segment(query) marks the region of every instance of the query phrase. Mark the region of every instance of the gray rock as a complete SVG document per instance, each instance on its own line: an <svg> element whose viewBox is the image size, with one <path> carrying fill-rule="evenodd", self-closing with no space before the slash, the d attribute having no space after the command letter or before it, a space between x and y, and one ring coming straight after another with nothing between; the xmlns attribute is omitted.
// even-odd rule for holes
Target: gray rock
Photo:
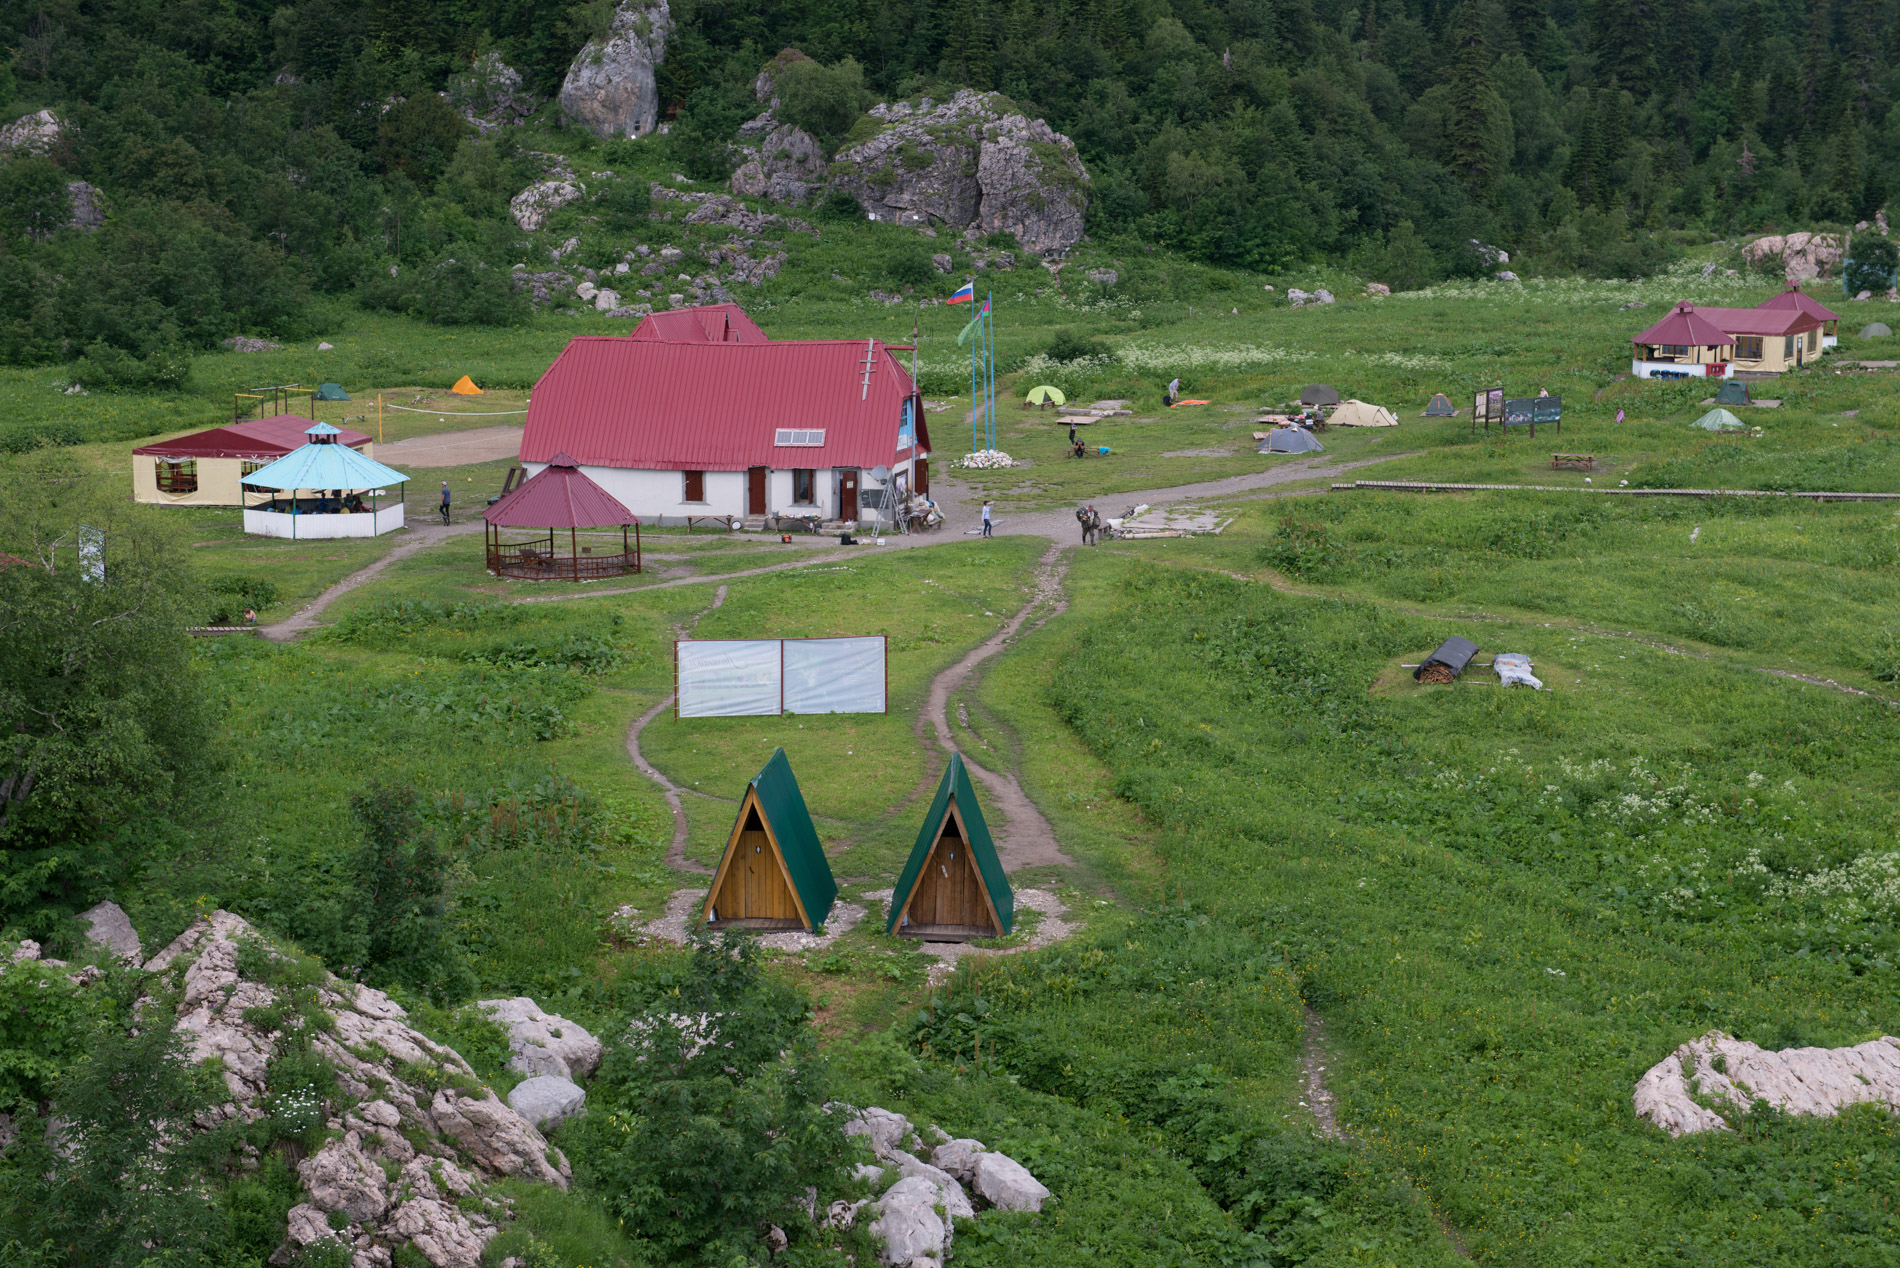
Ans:
<svg viewBox="0 0 1900 1268"><path fill-rule="evenodd" d="M65 143L64 122L51 109L43 109L35 113L23 116L0 129L0 151L28 155L43 155L62 149Z"/></svg>
<svg viewBox="0 0 1900 1268"><path fill-rule="evenodd" d="M1520 280L1518 276L1513 271L1507 270L1496 271L1494 276L1497 280L1504 281L1515 282Z"/></svg>
<svg viewBox="0 0 1900 1268"><path fill-rule="evenodd" d="M1864 289L1854 296L1856 302L1864 302L1872 298L1872 294L1871 290Z"/></svg>
<svg viewBox="0 0 1900 1268"><path fill-rule="evenodd" d="M142 950L139 937L126 913L115 902L103 901L79 916L89 924L87 938L111 950L118 959L135 963L142 959Z"/></svg>
<svg viewBox="0 0 1900 1268"><path fill-rule="evenodd" d="M1287 295L1290 306L1299 308L1315 298L1312 293L1299 288L1288 288Z"/></svg>
<svg viewBox="0 0 1900 1268"><path fill-rule="evenodd" d="M801 205L808 201L812 190L823 180L826 166L823 150L815 138L795 125L779 122L770 110L740 127L737 149L742 161L728 182L732 193Z"/></svg>
<svg viewBox="0 0 1900 1268"><path fill-rule="evenodd" d="M71 208L71 225L85 232L94 232L105 223L105 215L102 198L98 190L86 181L72 181L67 184L68 201Z"/></svg>
<svg viewBox="0 0 1900 1268"><path fill-rule="evenodd" d="M842 1200L835 1201L828 1206L823 1228L846 1230L853 1227L860 1211L871 1202L868 1198L853 1202Z"/></svg>
<svg viewBox="0 0 1900 1268"><path fill-rule="evenodd" d="M921 1177L936 1185L940 1196L940 1204L948 1216L973 1219L975 1211L958 1180L947 1172L908 1154L899 1154L896 1159L902 1179Z"/></svg>
<svg viewBox="0 0 1900 1268"><path fill-rule="evenodd" d="M1831 1117L1848 1105L1870 1101L1900 1110L1900 1039L1887 1035L1855 1046L1831 1049L1808 1047L1769 1051L1716 1030L1682 1045L1646 1073L1633 1090L1634 1111L1674 1136L1710 1130L1729 1130L1723 1115L1696 1102L1693 1092L1720 1107L1745 1112L1758 1098L1791 1115Z"/></svg>
<svg viewBox="0 0 1900 1268"><path fill-rule="evenodd" d="M910 1177L897 1182L873 1206L877 1216L869 1228L873 1240L879 1244L879 1259L883 1264L911 1268L920 1260L928 1264L942 1264L949 1246L952 1229L937 1209L940 1199L937 1186L924 1177Z"/></svg>
<svg viewBox="0 0 1900 1268"><path fill-rule="evenodd" d="M586 1095L585 1090L563 1076L542 1075L525 1080L511 1091L508 1098L510 1106L538 1128L545 1130L584 1111Z"/></svg>
<svg viewBox="0 0 1900 1268"><path fill-rule="evenodd" d="M1086 278L1090 282L1105 286L1115 286L1119 280L1119 275L1115 269L1095 269L1087 271Z"/></svg>
<svg viewBox="0 0 1900 1268"><path fill-rule="evenodd" d="M310 1205L323 1212L342 1211L354 1222L369 1222L380 1218L389 1207L388 1180L381 1166L362 1152L359 1146L347 1138L340 1140L331 1140L318 1153L298 1163L298 1174L310 1198Z"/></svg>
<svg viewBox="0 0 1900 1268"><path fill-rule="evenodd" d="M932 263L934 270L940 274L948 274L954 269L954 260L951 255L944 253L938 253L932 255Z"/></svg>
<svg viewBox="0 0 1900 1268"><path fill-rule="evenodd" d="M859 1111L845 1123L843 1130L846 1137L863 1136L867 1138L875 1155L888 1161L896 1161L899 1155L922 1146L909 1120L903 1115L876 1107L871 1107Z"/></svg>
<svg viewBox="0 0 1900 1268"><path fill-rule="evenodd" d="M326 351L333 350L335 346L327 342L319 342L317 350L320 351Z"/></svg>
<svg viewBox="0 0 1900 1268"><path fill-rule="evenodd" d="M1375 282L1369 282L1366 287L1367 296L1389 297L1392 291L1388 285Z"/></svg>
<svg viewBox="0 0 1900 1268"><path fill-rule="evenodd" d="M966 1137L951 1140L934 1148L930 1158L932 1164L964 1184L970 1183L973 1177L977 1157L986 1151L981 1142Z"/></svg>
<svg viewBox="0 0 1900 1268"><path fill-rule="evenodd" d="M1050 1191L1019 1163L1001 1153L985 1152L977 1157L973 1173L972 1185L976 1192L995 1208L1006 1210L1040 1211L1044 1202L1050 1197Z"/></svg>
<svg viewBox="0 0 1900 1268"><path fill-rule="evenodd" d="M611 312L620 307L620 296L615 290L603 288L594 296L594 304L597 311L605 313Z"/></svg>
<svg viewBox="0 0 1900 1268"><path fill-rule="evenodd" d="M1322 288L1315 291L1312 297L1312 301L1317 304L1324 305L1335 303L1335 297L1327 290Z"/></svg>
<svg viewBox="0 0 1900 1268"><path fill-rule="evenodd" d="M659 105L654 69L664 62L666 43L672 24L666 0L620 0L607 39L590 41L575 58L558 95L565 116L601 137L641 137L655 131Z"/></svg>
<svg viewBox="0 0 1900 1268"><path fill-rule="evenodd" d="M234 336L223 341L223 346L239 353L253 353L282 350L283 345L262 339L243 336Z"/></svg>
<svg viewBox="0 0 1900 1268"><path fill-rule="evenodd" d="M293 1206L288 1213L287 1241L292 1245L302 1248L321 1242L334 1242L338 1240L336 1232L329 1227L326 1214L322 1209L308 1203Z"/></svg>
<svg viewBox="0 0 1900 1268"><path fill-rule="evenodd" d="M524 232L534 232L540 230L554 211L586 196L585 186L571 179L551 179L534 183L510 200L510 215Z"/></svg>
<svg viewBox="0 0 1900 1268"><path fill-rule="evenodd" d="M447 95L466 121L483 133L523 121L538 108L542 100L526 90L521 74L507 63L498 52L490 51L475 58L468 70L450 78Z"/></svg>
<svg viewBox="0 0 1900 1268"><path fill-rule="evenodd" d="M593 281L582 281L575 289L576 296L581 300L591 302L598 293L598 288Z"/></svg>
<svg viewBox="0 0 1900 1268"><path fill-rule="evenodd" d="M1081 238L1089 178L1068 138L1010 108L1004 97L964 89L948 102L910 107L908 103L881 104L868 113L884 125L874 137L837 154L831 168L833 186L852 195L873 219L910 226L1011 232L1024 247L1039 254L1068 248Z"/></svg>

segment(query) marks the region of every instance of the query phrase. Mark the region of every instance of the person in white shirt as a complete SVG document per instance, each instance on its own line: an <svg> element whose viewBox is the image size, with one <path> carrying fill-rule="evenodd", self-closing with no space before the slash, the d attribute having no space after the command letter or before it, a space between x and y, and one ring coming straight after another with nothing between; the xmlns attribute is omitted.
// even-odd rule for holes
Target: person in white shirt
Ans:
<svg viewBox="0 0 1900 1268"><path fill-rule="evenodd" d="M981 536L987 538L993 536L992 511L993 502L986 499L981 508Z"/></svg>

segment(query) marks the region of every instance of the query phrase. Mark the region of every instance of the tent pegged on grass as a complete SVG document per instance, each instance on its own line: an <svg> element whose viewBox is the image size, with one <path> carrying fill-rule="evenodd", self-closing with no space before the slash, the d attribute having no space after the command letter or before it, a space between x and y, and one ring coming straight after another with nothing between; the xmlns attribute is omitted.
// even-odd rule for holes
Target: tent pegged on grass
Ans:
<svg viewBox="0 0 1900 1268"><path fill-rule="evenodd" d="M1007 936L1013 928L1013 896L960 754L953 754L892 896L886 932L933 941L958 941Z"/></svg>
<svg viewBox="0 0 1900 1268"><path fill-rule="evenodd" d="M452 393L460 395L479 395L485 393L472 380L469 376L465 374L459 378L449 390Z"/></svg>
<svg viewBox="0 0 1900 1268"><path fill-rule="evenodd" d="M780 747L747 786L727 846L712 883L703 912L707 925L714 928L815 931L827 919L838 890L805 802L784 750Z"/></svg>

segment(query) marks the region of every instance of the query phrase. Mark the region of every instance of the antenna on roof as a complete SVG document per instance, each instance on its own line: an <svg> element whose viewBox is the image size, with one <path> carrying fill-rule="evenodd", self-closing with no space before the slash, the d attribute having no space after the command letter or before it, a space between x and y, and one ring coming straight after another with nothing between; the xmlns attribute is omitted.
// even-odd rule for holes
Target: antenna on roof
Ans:
<svg viewBox="0 0 1900 1268"><path fill-rule="evenodd" d="M863 369L863 375L861 393L861 400L868 399L868 388L870 377L876 367L874 356L875 338L867 338L867 344Z"/></svg>

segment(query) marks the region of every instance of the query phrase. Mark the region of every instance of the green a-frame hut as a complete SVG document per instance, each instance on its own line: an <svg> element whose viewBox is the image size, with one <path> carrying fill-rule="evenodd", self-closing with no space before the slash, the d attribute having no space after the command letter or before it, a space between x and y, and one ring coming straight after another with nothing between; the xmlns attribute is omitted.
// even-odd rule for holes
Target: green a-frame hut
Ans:
<svg viewBox="0 0 1900 1268"><path fill-rule="evenodd" d="M1013 927L1013 896L960 754L953 754L905 867L894 889L886 933L937 941L959 941L1008 935Z"/></svg>
<svg viewBox="0 0 1900 1268"><path fill-rule="evenodd" d="M768 930L815 929L826 921L838 891L815 828L784 750L780 747L747 786L724 853L707 897L703 915L709 927Z"/></svg>

